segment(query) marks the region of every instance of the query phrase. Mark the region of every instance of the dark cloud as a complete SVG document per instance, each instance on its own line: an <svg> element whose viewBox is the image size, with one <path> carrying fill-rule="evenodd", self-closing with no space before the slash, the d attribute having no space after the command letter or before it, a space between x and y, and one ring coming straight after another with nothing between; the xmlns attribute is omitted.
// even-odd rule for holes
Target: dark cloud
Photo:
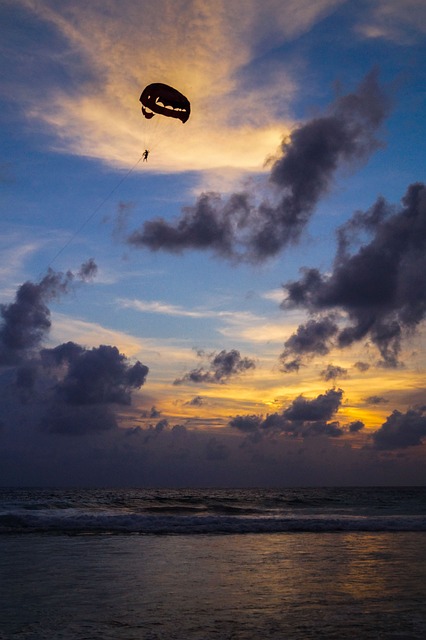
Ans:
<svg viewBox="0 0 426 640"><path fill-rule="evenodd" d="M8 395L10 402L13 395L28 411L32 410L34 425L38 422L43 432L79 435L85 433L109 430L118 427L114 405L130 405L132 392L143 385L148 374L148 367L139 362L132 363L114 346L103 345L89 349L70 341L49 349L41 349L41 342L46 337L51 325L48 302L68 292L75 277L70 271L65 274L49 271L39 283L26 282L18 288L14 302L1 307L2 323L0 330L0 365L8 365L7 376L0 379L1 392ZM91 259L82 265L77 275L78 279L84 281L91 278L96 272L96 264Z"/></svg>
<svg viewBox="0 0 426 640"><path fill-rule="evenodd" d="M198 384L209 383L227 383L231 377L238 375L255 368L255 361L246 357L242 358L239 351L234 349L229 351L223 350L217 354L213 354L208 364L208 368L202 367L194 369L187 373L181 378L175 379L174 384L177 385L187 382Z"/></svg>
<svg viewBox="0 0 426 640"><path fill-rule="evenodd" d="M235 194L225 203L221 196L215 193L207 193L201 195L194 207L184 207L181 216L174 225L161 218L145 222L142 228L132 233L127 240L130 245L148 248L155 251L160 249L177 253L187 249L210 249L221 255L228 257L233 256L235 239L234 224L244 226L243 221L249 218L252 207L249 194Z"/></svg>
<svg viewBox="0 0 426 640"><path fill-rule="evenodd" d="M374 446L378 449L388 450L405 448L422 444L426 436L426 406L416 409L410 409L406 413L402 413L396 410L389 416L386 421L373 435Z"/></svg>
<svg viewBox="0 0 426 640"><path fill-rule="evenodd" d="M72 342L68 342L51 349L44 349L39 353L43 371L47 371L51 381L49 393L45 393L38 398L44 413L39 423L41 427L46 432L73 435L81 435L92 432L107 431L118 427L114 405L127 406L131 404L131 392L141 387L145 382L149 369L138 361L133 364L114 346L103 345L91 349L87 349Z"/></svg>
<svg viewBox="0 0 426 640"><path fill-rule="evenodd" d="M9 304L1 304L0 311L2 322L0 329L0 364L14 364L18 363L37 347L48 332L51 326L50 313L47 303L56 298L67 291L73 278L70 272L66 274L56 273L49 269L47 275L38 283L26 282L19 287L15 297L15 301Z"/></svg>
<svg viewBox="0 0 426 640"><path fill-rule="evenodd" d="M159 421L158 421L155 426L154 429L156 433L161 433L163 430L168 428L169 424L167 419L163 419Z"/></svg>
<svg viewBox="0 0 426 640"><path fill-rule="evenodd" d="M191 406L202 406L204 402L204 400L202 396L197 395L197 396L194 397L189 401L184 404Z"/></svg>
<svg viewBox="0 0 426 640"><path fill-rule="evenodd" d="M16 388L30 391L34 388L37 376L37 370L35 366L30 364L19 367L16 372Z"/></svg>
<svg viewBox="0 0 426 640"><path fill-rule="evenodd" d="M341 405L343 393L341 389L331 389L311 400L307 399L302 396L297 397L288 408L281 413L268 414L265 418L257 415L236 416L229 421L230 426L250 435L271 432L286 433L293 436L306 437L322 435L330 437L340 437L344 432L337 421L330 421Z"/></svg>
<svg viewBox="0 0 426 640"><path fill-rule="evenodd" d="M160 420L154 425L149 425L149 427L144 430L141 429L139 433L144 434L144 443L148 444L155 440L164 432L169 429L169 424L168 420L164 418Z"/></svg>
<svg viewBox="0 0 426 640"><path fill-rule="evenodd" d="M370 367L371 366L367 363L360 361L358 361L353 365L358 371L363 372L367 371Z"/></svg>
<svg viewBox="0 0 426 640"><path fill-rule="evenodd" d="M164 432L168 431L169 427L169 423L167 419L163 418L154 425L150 424L147 428L143 429L141 427L137 427L136 433L144 436L143 441L146 444L151 444Z"/></svg>
<svg viewBox="0 0 426 640"><path fill-rule="evenodd" d="M341 367L337 365L328 364L326 368L322 370L320 374L322 378L326 381L334 380L334 381L338 378L347 378L348 369Z"/></svg>
<svg viewBox="0 0 426 640"><path fill-rule="evenodd" d="M14 383L11 384L16 394L16 398L24 405L30 403L36 391L37 381L37 363L29 361L28 363L24 363L14 369L15 377ZM1 389L2 386L0 378L0 395L4 389Z"/></svg>
<svg viewBox="0 0 426 640"><path fill-rule="evenodd" d="M375 405L387 403L390 402L385 398L377 395L374 395L364 398L364 400L367 404L371 404Z"/></svg>
<svg viewBox="0 0 426 640"><path fill-rule="evenodd" d="M52 433L72 435L83 435L87 433L107 431L118 427L114 405L131 405L131 392L144 384L148 371L147 367L139 362L131 365L125 356L119 353L116 347L102 345L96 348L86 349L72 343L68 343L51 350L43 350L44 370L47 363L56 359L56 364L62 368L59 382L50 371L50 375L55 382L48 395L40 398L44 412L39 424L43 430Z"/></svg>
<svg viewBox="0 0 426 640"><path fill-rule="evenodd" d="M289 372L298 371L302 362L301 356L314 354L325 355L329 352L329 345L331 338L337 333L338 328L331 316L317 320L311 319L305 324L299 326L297 330L284 344L284 350L280 356L281 368L284 372Z"/></svg>
<svg viewBox="0 0 426 640"><path fill-rule="evenodd" d="M90 349L85 349L74 343L70 342L50 350L43 350L42 355L45 362L51 358L59 364L67 363L67 370L66 374L56 387L56 394L62 398L66 404L78 405L107 404L115 403L125 405L130 404L131 390L140 388L144 384L149 368L137 361L134 365L130 365L126 357L114 346L103 345Z"/></svg>
<svg viewBox="0 0 426 640"><path fill-rule="evenodd" d="M92 257L89 260L82 264L76 276L83 281L87 281L93 279L97 275L98 267Z"/></svg>
<svg viewBox="0 0 426 640"><path fill-rule="evenodd" d="M150 411L144 411L142 412L142 416L143 418L147 418L156 419L160 417L161 413L161 411L157 410L155 406L151 407Z"/></svg>
<svg viewBox="0 0 426 640"><path fill-rule="evenodd" d="M319 200L329 189L337 169L342 165L365 158L379 146L375 136L388 111L388 100L378 85L377 74L373 71L364 80L355 92L339 97L324 116L315 118L296 128L282 144L281 154L272 165L269 178L269 196L259 202L254 193L234 193L226 200L216 193L203 193L194 206L184 208L180 217L172 222L159 218L145 222L142 228L132 233L128 239L129 244L154 251L163 250L178 253L188 249L208 249L221 256L234 260L261 262L275 255L288 245L298 241Z"/></svg>
<svg viewBox="0 0 426 640"><path fill-rule="evenodd" d="M242 416L238 415L229 420L229 425L243 432L254 432L258 430L261 426L263 422L262 417L257 415L248 415Z"/></svg>
<svg viewBox="0 0 426 640"><path fill-rule="evenodd" d="M365 425L364 424L362 421L358 420L356 421L350 422L348 426L350 434L351 433L356 433L363 429Z"/></svg>
<svg viewBox="0 0 426 640"><path fill-rule="evenodd" d="M325 394L321 394L314 399L310 400L300 396L294 400L291 406L283 412L283 416L289 420L294 421L316 421L329 420L337 411L342 401L343 391L340 389L330 389Z"/></svg>
<svg viewBox="0 0 426 640"><path fill-rule="evenodd" d="M297 357L293 359L289 360L286 359L287 355L282 354L280 358L281 360L281 364L280 369L285 373L291 373L298 372L301 366L304 366L302 362L302 357Z"/></svg>
<svg viewBox="0 0 426 640"><path fill-rule="evenodd" d="M71 270L64 274L49 269L46 275L37 283L27 281L18 288L14 302L0 305L0 313L2 321L0 327L0 365L11 365L16 364L29 357L32 351L36 350L51 328L50 311L47 305L53 300L68 292L75 277ZM82 265L77 275L78 280L86 280L94 276L97 268L95 262L91 259Z"/></svg>
<svg viewBox="0 0 426 640"><path fill-rule="evenodd" d="M402 201L402 207L396 210L381 199L366 213L357 213L339 232L339 246L331 275L323 275L316 269L305 269L300 281L287 283L284 287L288 295L282 307L303 307L311 313L328 313L338 310L345 313L346 325L336 331L336 347L343 348L368 337L379 350L382 366L397 367L402 338L405 332L414 330L426 316L426 186L419 183L410 186ZM361 234L366 234L372 239L359 247L354 246L357 240L356 229Z"/></svg>
<svg viewBox="0 0 426 640"><path fill-rule="evenodd" d="M117 428L118 426L115 414L108 406L97 405L87 406L72 406L56 401L49 405L48 409L40 421L40 426L43 431L50 433L55 433L65 435L80 436L89 433L110 431Z"/></svg>
<svg viewBox="0 0 426 640"><path fill-rule="evenodd" d="M229 451L225 444L221 442L216 438L212 437L207 441L205 451L205 456L207 460L216 461L220 461L227 460L229 456Z"/></svg>
<svg viewBox="0 0 426 640"><path fill-rule="evenodd" d="M267 415L265 419L262 422L261 426L263 430L273 432L292 432L296 428L292 421L287 419L282 413L273 413Z"/></svg>
<svg viewBox="0 0 426 640"><path fill-rule="evenodd" d="M40 356L43 366L48 367L52 367L59 366L63 364L71 364L77 361L85 351L84 347L71 341L70 341L49 349L42 349L40 352Z"/></svg>
<svg viewBox="0 0 426 640"><path fill-rule="evenodd" d="M181 438L185 439L188 435L189 433L187 428L183 425L177 424L172 427L171 431L173 436L177 438Z"/></svg>
<svg viewBox="0 0 426 640"><path fill-rule="evenodd" d="M344 432L340 425L338 421L333 421L329 422L323 421L316 421L304 425L303 433L304 437L315 436L325 436L333 438L342 436Z"/></svg>

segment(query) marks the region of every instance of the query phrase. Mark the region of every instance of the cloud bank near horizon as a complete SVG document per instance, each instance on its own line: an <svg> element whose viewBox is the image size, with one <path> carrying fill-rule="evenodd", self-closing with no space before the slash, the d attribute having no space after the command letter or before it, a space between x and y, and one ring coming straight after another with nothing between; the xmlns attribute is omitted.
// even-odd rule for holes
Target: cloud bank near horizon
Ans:
<svg viewBox="0 0 426 640"><path fill-rule="evenodd" d="M49 348L42 347L51 327L49 303L68 293L76 277L72 272L58 273L51 269L38 283L26 282L18 288L14 301L1 306L0 340L1 368L0 384L3 392L2 424L8 422L21 411L29 412L34 429L50 434L83 436L117 429L121 425L117 409L130 406L133 391L138 390L145 384L149 371L149 367L138 361L132 363L116 346L104 345L88 348L71 341ZM342 404L343 390L333 388L311 400L300 395L280 413L269 414L264 419L260 416L234 416L228 424L237 431L259 437L262 433L279 434L305 439L314 436L337 437L360 432L364 424L357 420L341 425L335 416ZM394 409L387 419L372 435L374 447L381 450L404 448L421 445L426 434L425 407L413 407L404 414ZM186 383L205 384L224 384L256 367L255 360L241 356L237 349L208 354L199 352L200 357L207 357L207 364L191 371L173 382L176 386ZM78 271L78 281L86 281L96 274L97 266L91 258ZM333 379L346 372L330 365L323 373L324 379ZM159 417L161 412L155 409L149 417ZM373 396L367 401L374 404L381 401ZM168 427L163 418L161 424Z"/></svg>

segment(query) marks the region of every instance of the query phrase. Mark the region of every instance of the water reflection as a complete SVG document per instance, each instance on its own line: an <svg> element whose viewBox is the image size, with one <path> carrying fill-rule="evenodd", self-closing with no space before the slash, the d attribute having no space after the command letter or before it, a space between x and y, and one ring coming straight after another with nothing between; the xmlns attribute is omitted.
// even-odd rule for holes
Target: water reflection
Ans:
<svg viewBox="0 0 426 640"><path fill-rule="evenodd" d="M338 534L291 533L270 535L188 536L100 536L74 538L49 536L20 536L0 538L2 580L0 584L0 638L33 638L73 640L140 640L162 638L169 640L224 639L252 640L256 638L304 640L311 638L350 639L404 637L413 640L426 638L426 553L424 533Z"/></svg>

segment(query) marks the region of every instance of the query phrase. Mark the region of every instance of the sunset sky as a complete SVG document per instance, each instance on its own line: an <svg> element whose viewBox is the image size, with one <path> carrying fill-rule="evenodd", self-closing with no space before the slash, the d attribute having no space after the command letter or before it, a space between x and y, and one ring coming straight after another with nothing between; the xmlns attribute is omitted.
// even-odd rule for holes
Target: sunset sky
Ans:
<svg viewBox="0 0 426 640"><path fill-rule="evenodd" d="M1 231L0 294L0 485L242 486L424 484L426 480L426 184L426 4L421 0L156 0L3 0L0 9L0 191ZM187 123L158 115L148 121L141 113L139 97L143 88L154 81L172 85L190 99L191 116ZM151 150L147 163L140 160L145 148Z"/></svg>

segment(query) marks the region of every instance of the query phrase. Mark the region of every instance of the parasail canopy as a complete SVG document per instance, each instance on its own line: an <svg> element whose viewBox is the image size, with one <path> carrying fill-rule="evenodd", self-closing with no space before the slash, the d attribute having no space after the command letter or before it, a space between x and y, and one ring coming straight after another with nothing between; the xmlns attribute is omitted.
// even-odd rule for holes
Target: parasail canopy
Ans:
<svg viewBox="0 0 426 640"><path fill-rule="evenodd" d="M142 112L145 118L150 119L156 114L179 119L184 123L187 121L190 115L190 102L184 95L174 88L168 85L161 83L153 83L144 88L139 100L142 104Z"/></svg>

